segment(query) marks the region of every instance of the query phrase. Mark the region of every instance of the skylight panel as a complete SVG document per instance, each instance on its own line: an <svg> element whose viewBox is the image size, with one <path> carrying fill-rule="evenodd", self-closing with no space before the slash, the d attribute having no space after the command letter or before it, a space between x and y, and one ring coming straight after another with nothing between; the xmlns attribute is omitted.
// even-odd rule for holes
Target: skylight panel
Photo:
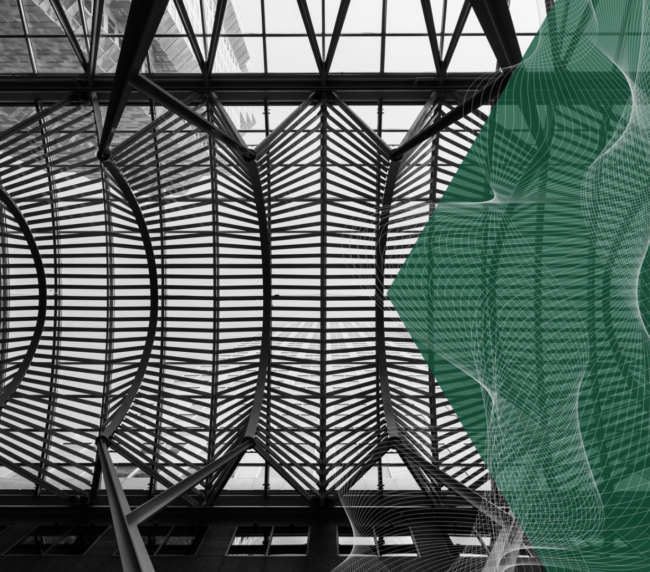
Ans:
<svg viewBox="0 0 650 572"><path fill-rule="evenodd" d="M0 67L3 73L30 73L34 71L30 61L27 43L24 38L4 38L0 37Z"/></svg>
<svg viewBox="0 0 650 572"><path fill-rule="evenodd" d="M296 0L273 0L266 1L264 6L265 14L266 32L269 34L306 34L305 27Z"/></svg>
<svg viewBox="0 0 650 572"><path fill-rule="evenodd" d="M344 34L374 33L379 34L382 30L382 0L351 0L343 27L342 32Z"/></svg>
<svg viewBox="0 0 650 572"><path fill-rule="evenodd" d="M510 12L515 30L517 34L536 34L540 27L546 16L545 9L543 5L544 3L537 0L511 0L510 5Z"/></svg>
<svg viewBox="0 0 650 572"><path fill-rule="evenodd" d="M413 72L432 73L436 72L429 38L424 36L386 36L384 71L388 73L404 73Z"/></svg>
<svg viewBox="0 0 650 572"><path fill-rule="evenodd" d="M388 0L387 5L386 33L418 33L425 34L427 33L421 0Z"/></svg>
<svg viewBox="0 0 650 572"><path fill-rule="evenodd" d="M459 40L457 48L450 62L448 72L494 72L498 63L487 39L483 36L461 36Z"/></svg>
<svg viewBox="0 0 650 572"><path fill-rule="evenodd" d="M305 35L304 37L270 37L266 39L268 71L270 73L317 73L318 69L308 39Z"/></svg>
<svg viewBox="0 0 650 572"><path fill-rule="evenodd" d="M361 72L376 73L380 71L381 44L381 38L377 37L367 37L349 36L340 38L333 61L331 71L332 73L353 72Z"/></svg>

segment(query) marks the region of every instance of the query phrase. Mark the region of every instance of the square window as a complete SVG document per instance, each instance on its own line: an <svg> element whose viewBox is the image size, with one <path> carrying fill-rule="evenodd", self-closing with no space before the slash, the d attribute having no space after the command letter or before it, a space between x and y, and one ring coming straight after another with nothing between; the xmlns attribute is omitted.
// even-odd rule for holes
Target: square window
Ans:
<svg viewBox="0 0 650 572"><path fill-rule="evenodd" d="M359 547L362 552L361 554L355 554L355 556L371 556L376 555L376 548L374 536L355 536L352 527L348 526L338 526L338 542L339 556L347 556L351 554L354 547Z"/></svg>
<svg viewBox="0 0 650 572"><path fill-rule="evenodd" d="M157 555L178 555L191 556L195 555L207 531L208 527L204 526L175 526L158 552Z"/></svg>
<svg viewBox="0 0 650 572"><path fill-rule="evenodd" d="M239 526L236 531L227 553L228 556L306 556L308 551L309 531L309 526L295 526L291 524L287 526Z"/></svg>
<svg viewBox="0 0 650 572"><path fill-rule="evenodd" d="M147 526L140 526L139 530L149 555L155 555L160 547L163 545L172 528L171 526L166 526L151 525Z"/></svg>
<svg viewBox="0 0 650 572"><path fill-rule="evenodd" d="M273 532L269 549L269 556L306 556L308 549L309 527L305 526L275 526Z"/></svg>
<svg viewBox="0 0 650 572"><path fill-rule="evenodd" d="M74 527L57 525L51 526L40 526L33 531L5 553L9 555L46 554L73 555L83 555L107 529L107 526L92 525Z"/></svg>
<svg viewBox="0 0 650 572"><path fill-rule="evenodd" d="M269 545L272 529L270 526L241 526L237 528L227 554L229 556L265 556Z"/></svg>
<svg viewBox="0 0 650 572"><path fill-rule="evenodd" d="M84 555L90 547L98 540L107 529L107 526L100 526L90 525L88 526L79 526L75 527L64 536L47 554L75 555Z"/></svg>
<svg viewBox="0 0 650 572"><path fill-rule="evenodd" d="M25 537L21 541L6 552L6 554L44 554L62 539L71 528L68 526L56 526L40 526Z"/></svg>

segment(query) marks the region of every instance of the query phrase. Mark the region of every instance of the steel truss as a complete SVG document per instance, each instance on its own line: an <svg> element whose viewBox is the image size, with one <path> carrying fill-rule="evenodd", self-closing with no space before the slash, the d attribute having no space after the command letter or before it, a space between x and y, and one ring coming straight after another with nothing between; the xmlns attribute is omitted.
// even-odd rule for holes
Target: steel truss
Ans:
<svg viewBox="0 0 650 572"><path fill-rule="evenodd" d="M297 0L319 71L319 76L211 78L226 1L218 1L212 40L205 60L188 21L186 25L202 74L198 77L145 77L138 75L167 3L163 0L133 0L116 73L108 82L94 75L97 47L93 41L88 61L80 49L74 50L87 75L77 80L41 77L2 84L0 99L20 101L20 90L47 95L76 92L0 136L0 199L4 206L2 248L17 248L34 262L36 293L28 296L36 322L23 342L21 363L3 340L1 365L14 376L0 388L0 440L10 453L0 461L53 494L94 498L104 478L124 570L153 570L137 526L180 497L192 505L213 503L246 451L254 451L312 504L330 503L337 491L347 491L391 449L399 454L417 482L435 504L438 490L446 486L500 525L510 536L518 534L510 517L474 491L488 476L468 443L459 470L478 469L470 486L440 467L438 434L465 435L456 423L437 424L437 411L447 403L414 345L405 348L403 331L384 292L399 266L404 241L413 240L440 196L440 175L452 176L456 165L436 152L451 125L464 125L450 144L464 151L485 119L478 108L495 100L507 81L510 71L485 78L453 76L446 72L471 4L479 15L504 66L517 63L516 41L508 13L479 0L467 0L443 61L428 1L422 3L438 77L434 82L410 76L333 78L329 73L350 2L342 1L327 55L321 57L306 2ZM403 144L392 151L340 98L342 92L357 100L428 101ZM254 150L245 144L215 91L229 101L300 100L302 104ZM150 500L131 510L108 449L118 453L151 477ZM153 101L169 110L134 135L112 146L124 109L132 101ZM375 327L348 323L356 344L376 350L354 352L338 345L346 318L330 318L339 302L366 305ZM87 319L63 313L66 302L80 297L62 276L84 285ZM206 283L181 292L176 279L191 270L207 271ZM208 380L181 392L177 385L205 364ZM337 286L330 276L343 269L355 275L357 287ZM42 415L47 417L45 438L28 425ZM307 341L296 351L286 351L296 331ZM106 303L106 315L98 324L91 315L98 303ZM308 316L297 327L290 309L302 307ZM78 254L81 243L99 248L102 254ZM210 318L193 304L192 299L210 303ZM469 96L452 110L448 101L469 90ZM42 171L47 173L51 193L43 192ZM98 103L110 98L104 122ZM96 458L87 453L90 440L96 440ZM414 418L424 415L431 422L417 426ZM46 452L33 446L41 438L47 443ZM22 433L10 430L12 423L28 427ZM357 382L354 392L337 379ZM189 414L198 418L193 425L182 424ZM74 473L64 461L73 455ZM57 0L56 13L66 19Z"/></svg>

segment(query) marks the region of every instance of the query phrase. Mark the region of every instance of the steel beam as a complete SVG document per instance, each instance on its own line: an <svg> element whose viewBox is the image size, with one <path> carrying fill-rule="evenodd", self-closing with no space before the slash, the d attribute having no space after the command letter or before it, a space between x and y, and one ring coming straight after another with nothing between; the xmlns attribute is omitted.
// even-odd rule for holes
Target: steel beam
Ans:
<svg viewBox="0 0 650 572"><path fill-rule="evenodd" d="M175 5L191 46L192 50L200 68L201 72L205 74L206 68L206 64L199 46L198 41L193 28L183 0L174 0Z"/></svg>
<svg viewBox="0 0 650 572"><path fill-rule="evenodd" d="M305 28L319 73L322 74L324 70L322 57L318 45L318 43L309 11L306 0L297 0L301 15Z"/></svg>
<svg viewBox="0 0 650 572"><path fill-rule="evenodd" d="M522 58L521 52L514 27L507 0L470 0L473 9L497 58L498 63L502 68L518 65Z"/></svg>
<svg viewBox="0 0 650 572"><path fill-rule="evenodd" d="M324 82L319 74L263 74L259 73L220 74L206 80L199 74L148 74L147 78L161 88L182 100L194 93L217 95L222 103L235 104L262 104L264 100L280 103L302 103L312 92L336 92L346 101L373 103L382 100L386 103L425 103L433 91L440 94L464 94L480 90L501 74L496 72L485 74L449 73L443 79L434 74L397 73L393 74L330 74ZM0 84L0 102L18 104L28 101L32 104L35 98L48 102L55 102L74 93L91 95L95 91L101 104L109 103L115 75L107 74L97 75L91 82L87 76L40 74L5 76ZM127 99L130 104L148 104L148 97L131 90ZM603 81L608 81L612 74L603 73ZM535 81L543 82L545 78L541 74Z"/></svg>
<svg viewBox="0 0 650 572"><path fill-rule="evenodd" d="M388 374L385 331L385 280L384 275L385 251L387 243L388 226L393 195L401 163L401 156L391 161L387 176L382 203L378 216L377 227L375 269L375 295L376 349L377 371L379 379L381 396L386 425L389 438L399 438L399 432L392 404Z"/></svg>
<svg viewBox="0 0 650 572"><path fill-rule="evenodd" d="M126 516L126 520L129 525L138 525L152 517L167 506L172 502L186 493L220 468L227 464L235 458L239 457L253 446L252 440L246 440L223 455L207 464L188 477L149 500L135 509Z"/></svg>
<svg viewBox="0 0 650 572"><path fill-rule="evenodd" d="M96 70L97 59L99 48L99 43L101 36L101 26L103 15L104 0L93 0L93 7L91 33L89 56L89 73L91 81L94 78Z"/></svg>
<svg viewBox="0 0 650 572"><path fill-rule="evenodd" d="M210 44L205 72L206 77L210 75L214 66L219 40L227 3L227 0L217 0L215 16Z"/></svg>
<svg viewBox="0 0 650 572"><path fill-rule="evenodd" d="M89 67L82 50L71 26L68 20L64 10L59 0L51 0L51 4L70 43L84 71L88 73ZM79 17L83 18L83 14Z"/></svg>
<svg viewBox="0 0 650 572"><path fill-rule="evenodd" d="M111 510L111 515L119 550L119 554L124 572L155 572L142 538L136 524L129 522L128 517L131 511L108 451L108 441L100 436L98 440L98 453L102 468L106 490Z"/></svg>
<svg viewBox="0 0 650 572"><path fill-rule="evenodd" d="M143 76L133 76L129 81L132 87L171 111L181 118L217 140L222 142L246 160L250 160L254 159L254 153L242 142L237 140L216 128L212 123L188 107L181 101Z"/></svg>
<svg viewBox="0 0 650 572"><path fill-rule="evenodd" d="M147 369L152 352L156 334L159 306L157 271L155 253L147 225L139 205L128 183L117 166L111 160L103 162L104 168L109 172L130 208L135 219L143 242L149 276L149 289L150 311L147 334L140 357L140 361L132 383L121 403L102 432L101 437L109 439L118 428L136 397Z"/></svg>
<svg viewBox="0 0 650 572"><path fill-rule="evenodd" d="M425 22L430 43L436 71L439 76L443 76L445 72L445 69L441 60L440 49L438 44L438 40L430 0L421 0Z"/></svg>
<svg viewBox="0 0 650 572"><path fill-rule="evenodd" d="M462 8L451 38L450 43L445 54L445 58L443 64L443 68L446 73L459 41L461 34L464 28L471 9L470 0L465 0L463 4Z"/></svg>
<svg viewBox="0 0 650 572"><path fill-rule="evenodd" d="M31 340L20 365L10 380L6 381L0 390L0 411L24 378L37 350L45 326L47 303L47 286L44 265L35 239L27 222L19 208L0 183L0 201L13 218L20 228L30 250L35 267L38 283L38 311Z"/></svg>
<svg viewBox="0 0 650 572"><path fill-rule="evenodd" d="M129 12L116 71L113 80L109 105L106 114L104 127L98 149L98 156L100 160L106 160L109 156L109 147L129 98L131 88L129 81L132 77L138 74L141 68L167 6L168 0L133 0Z"/></svg>
<svg viewBox="0 0 650 572"><path fill-rule="evenodd" d="M509 79L515 70L511 68L506 70L495 80L481 91L471 96L457 106L451 111L434 122L429 126L403 143L391 152L391 157L397 157L416 147L428 139L434 136L477 109L483 105L490 103L498 98L507 85Z"/></svg>
<svg viewBox="0 0 650 572"><path fill-rule="evenodd" d="M340 37L350 3L350 0L341 0L337 17L331 38L324 66L323 72L326 80L329 73L333 60Z"/></svg>

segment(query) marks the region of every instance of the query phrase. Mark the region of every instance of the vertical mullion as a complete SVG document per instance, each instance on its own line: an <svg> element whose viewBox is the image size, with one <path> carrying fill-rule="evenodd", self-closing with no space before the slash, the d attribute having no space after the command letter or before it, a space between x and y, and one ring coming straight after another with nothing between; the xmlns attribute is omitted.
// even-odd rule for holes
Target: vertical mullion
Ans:
<svg viewBox="0 0 650 572"><path fill-rule="evenodd" d="M380 61L380 73L384 73L385 69L385 55L386 33L387 7L387 0L382 0L382 11L381 38Z"/></svg>
<svg viewBox="0 0 650 572"><path fill-rule="evenodd" d="M160 445L162 429L163 397L163 389L165 368L166 330L166 307L167 303L166 294L165 231L164 223L163 192L161 178L161 167L158 149L158 126L153 128L153 145L156 176L158 211L158 222L160 257L159 267L160 279L159 285L161 293L161 301L159 309L160 330L159 369L155 418L154 441L152 455L152 469L156 474L160 474L159 466L160 460ZM149 498L154 496L156 488L156 480L151 476L149 483ZM153 123L156 119L155 105L151 101L149 105L150 117Z"/></svg>
<svg viewBox="0 0 650 572"><path fill-rule="evenodd" d="M263 49L263 53L264 73L268 73L267 43L266 22L266 11L265 0L261 0L261 8L262 12L261 17L262 29Z"/></svg>
<svg viewBox="0 0 650 572"><path fill-rule="evenodd" d="M267 428L266 443L267 449L271 455L271 442L272 438L271 421L271 403L272 399L271 388L272 362L273 354L272 348L273 330L271 326L271 351L269 355L269 363L267 377L266 424ZM270 147L265 157L267 163L268 213L268 219L269 249L271 253L271 264L272 262L272 161L271 159L272 147ZM264 496L268 498L270 486L270 469L268 461L264 458ZM264 100L264 107L265 131L265 137L269 136L269 115L268 100ZM271 311L273 314L273 307Z"/></svg>
<svg viewBox="0 0 650 572"><path fill-rule="evenodd" d="M321 165L320 236L320 322L319 326L320 346L319 350L320 368L320 424L319 443L320 447L319 460L319 492L322 500L326 493L326 464L327 458L326 454L327 396L327 314L327 280L326 275L327 253L327 128L328 108L327 97L324 97L321 106Z"/></svg>
<svg viewBox="0 0 650 572"><path fill-rule="evenodd" d="M429 401L431 452L431 460L434 465L439 465L440 459L438 428L440 421L437 410L437 396L439 385L436 378L435 362L436 358L434 352L429 352L429 362L431 366L428 370L429 394ZM438 163L440 150L440 136L438 132L432 141L431 156L431 175L429 212L432 217L437 204ZM432 303L427 304L428 314L429 336L430 340L429 347L435 347L433 343L435 338L435 316ZM442 114L442 101L439 96L434 104L431 122L435 122Z"/></svg>
<svg viewBox="0 0 650 572"><path fill-rule="evenodd" d="M43 438L43 446L37 475L39 479L46 480L47 472L47 461L52 439L51 431L56 407L56 397L57 390L56 383L60 353L60 330L61 326L60 319L61 315L60 308L60 294L59 290L61 286L58 231L59 224L58 203L56 192L56 185L50 159L48 155L49 150L47 132L43 118L39 118L39 122L51 205L52 253L53 279L53 300L54 304L52 322L52 341L49 389L50 397L47 403L47 410ZM42 488L37 484L35 488L35 496L39 496ZM38 100L35 104L36 112L41 113L42 109Z"/></svg>
<svg viewBox="0 0 650 572"><path fill-rule="evenodd" d="M28 51L29 56L33 71L34 74L38 73L38 71L34 55L32 43L24 8L23 1L21 0L17 0L17 4L19 9L19 12L27 45Z"/></svg>
<svg viewBox="0 0 650 572"><path fill-rule="evenodd" d="M213 234L213 340L212 373L209 437L206 463L212 460L216 451L218 443L218 419L219 371L220 329L220 279L219 264L220 248L219 225L220 214L219 205L219 174L212 136L208 135L209 154L211 178ZM211 105L206 104L209 121L214 122Z"/></svg>

